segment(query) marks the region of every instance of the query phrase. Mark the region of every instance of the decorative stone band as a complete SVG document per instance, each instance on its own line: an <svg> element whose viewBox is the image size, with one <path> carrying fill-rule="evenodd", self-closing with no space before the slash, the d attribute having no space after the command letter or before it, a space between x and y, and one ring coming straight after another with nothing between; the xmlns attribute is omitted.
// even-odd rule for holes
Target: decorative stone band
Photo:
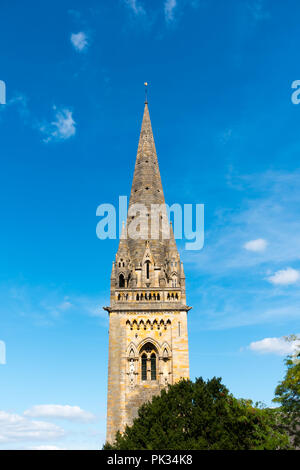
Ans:
<svg viewBox="0 0 300 470"><path fill-rule="evenodd" d="M162 312L168 312L179 313L184 311L188 312L194 307L184 305L180 305L176 304L176 306L168 306L170 307L162 306L160 307L156 305L153 305L153 308L149 307L149 304L143 308L142 306L137 306L135 303L134 306L125 304L125 306L122 305L113 307L106 306L102 308L109 313L115 312L118 313L122 313L137 314L141 312L145 313L145 314L149 313Z"/></svg>

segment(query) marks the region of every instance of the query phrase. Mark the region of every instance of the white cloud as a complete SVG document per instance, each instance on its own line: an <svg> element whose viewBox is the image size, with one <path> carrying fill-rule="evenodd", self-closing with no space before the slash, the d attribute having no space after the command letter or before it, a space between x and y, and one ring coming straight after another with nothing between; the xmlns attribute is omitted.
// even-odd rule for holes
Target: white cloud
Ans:
<svg viewBox="0 0 300 470"><path fill-rule="evenodd" d="M51 123L37 121L32 115L28 106L28 98L23 94L20 93L15 95L7 102L6 106L0 107L0 111L3 109L15 108L18 113L25 123L28 124L35 129L37 129L45 135L43 141L45 142L65 140L76 134L76 125L72 111L66 108L58 110L56 106L52 106L55 113L55 118Z"/></svg>
<svg viewBox="0 0 300 470"><path fill-rule="evenodd" d="M81 52L83 52L87 50L89 44L87 34L83 32L79 32L77 33L72 33L71 36L70 40L76 51Z"/></svg>
<svg viewBox="0 0 300 470"><path fill-rule="evenodd" d="M267 246L267 241L263 239L257 239L249 241L248 242L244 244L244 248L249 251L257 252L261 252L265 250Z"/></svg>
<svg viewBox="0 0 300 470"><path fill-rule="evenodd" d="M278 338L277 336L272 338L265 338L262 340L250 343L249 349L260 354L269 354L286 355L294 353L298 346L298 342L288 342L282 337Z"/></svg>
<svg viewBox="0 0 300 470"><path fill-rule="evenodd" d="M17 414L8 413L4 411L0 411L0 443L7 442L13 442L23 440L47 440L60 438L65 434L62 428L54 424L41 421L31 420Z"/></svg>
<svg viewBox="0 0 300 470"><path fill-rule="evenodd" d="M56 112L55 116L55 120L48 124L40 126L40 131L47 136L42 140L45 142L65 140L75 135L76 131L76 124L73 118L73 114L71 110L67 109L57 110L56 106L52 107Z"/></svg>
<svg viewBox="0 0 300 470"><path fill-rule="evenodd" d="M288 267L288 268L281 270L277 271L274 275L268 277L267 280L273 284L278 285L288 285L296 283L299 280L300 276L300 272L292 268Z"/></svg>
<svg viewBox="0 0 300 470"><path fill-rule="evenodd" d="M138 0L125 0L126 5L132 10L135 15L144 15L145 13L145 11L143 7L139 4Z"/></svg>
<svg viewBox="0 0 300 470"><path fill-rule="evenodd" d="M37 405L25 411L24 410L24 415L29 417L40 418L40 417L47 418L57 418L69 420L74 421L81 421L85 422L94 420L95 416L91 413L81 409L79 406L61 405L46 404L44 405Z"/></svg>
<svg viewBox="0 0 300 470"><path fill-rule="evenodd" d="M165 18L167 22L170 22L174 20L174 11L176 7L177 3L177 0L166 0L164 4L164 8Z"/></svg>

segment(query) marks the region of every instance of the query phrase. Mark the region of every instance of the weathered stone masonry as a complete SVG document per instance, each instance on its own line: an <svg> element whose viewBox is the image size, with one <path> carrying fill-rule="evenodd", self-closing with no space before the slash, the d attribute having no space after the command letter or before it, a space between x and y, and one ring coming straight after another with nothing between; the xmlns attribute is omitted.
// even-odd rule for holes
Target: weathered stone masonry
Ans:
<svg viewBox="0 0 300 470"><path fill-rule="evenodd" d="M105 308L109 313L109 345L107 423L107 442L113 442L117 430L123 431L126 425L132 423L141 404L148 400L166 386L189 376L187 313L190 308L186 305L185 276L171 226L169 239L163 236L160 227L158 239L131 239L128 235L128 227L134 216L128 215L126 225L123 230L111 275L111 295L110 306ZM156 151L147 102L146 102L136 160L128 213L133 205L140 202L146 206L147 212L143 221L147 226L151 227L151 204L165 204Z"/></svg>

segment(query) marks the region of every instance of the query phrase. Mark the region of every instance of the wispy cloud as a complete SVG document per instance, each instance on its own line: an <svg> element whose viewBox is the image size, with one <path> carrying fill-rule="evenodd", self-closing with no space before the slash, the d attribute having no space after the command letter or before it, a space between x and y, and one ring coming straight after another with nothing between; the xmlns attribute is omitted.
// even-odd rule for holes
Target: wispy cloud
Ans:
<svg viewBox="0 0 300 470"><path fill-rule="evenodd" d="M45 444L47 445L35 446L31 447L30 446L28 450L68 450L63 447L61 447L49 445Z"/></svg>
<svg viewBox="0 0 300 470"><path fill-rule="evenodd" d="M13 442L25 440L32 441L51 440L61 438L65 433L63 429L55 424L42 421L32 420L20 415L6 412L4 411L0 411L0 444L6 442Z"/></svg>
<svg viewBox="0 0 300 470"><path fill-rule="evenodd" d="M24 416L35 418L55 418L68 420L75 421L89 422L94 420L95 416L91 413L80 408L79 406L61 405L46 404L44 405L36 405L27 410L24 411Z"/></svg>
<svg viewBox="0 0 300 470"><path fill-rule="evenodd" d="M154 20L161 16L161 12L163 11L164 18L167 25L169 25L175 22L176 18L175 14L177 15L183 13L183 11L189 7L196 9L200 6L200 0L164 0L158 8L153 8L151 12L148 16L145 8L140 0L122 0L123 3L128 7L135 17L139 17L141 19L143 16L145 19L147 14L147 25L152 26L156 20Z"/></svg>
<svg viewBox="0 0 300 470"><path fill-rule="evenodd" d="M292 268L288 267L288 268L275 272L275 274L268 277L267 280L271 283L277 285L288 285L296 283L300 278L300 272Z"/></svg>
<svg viewBox="0 0 300 470"><path fill-rule="evenodd" d="M34 117L28 106L28 99L26 95L22 93L16 93L7 103L5 106L0 107L0 113L10 108L15 108L15 109L23 120L26 125L28 125L34 129L38 129L44 136L43 141L45 142L66 140L75 135L76 131L76 123L73 117L73 112L67 108L58 109L56 106L52 106L55 113L54 120L49 123L42 121L42 122Z"/></svg>
<svg viewBox="0 0 300 470"><path fill-rule="evenodd" d="M164 11L166 22L170 23L171 22L175 19L175 11L177 4L177 0L166 0L164 4Z"/></svg>
<svg viewBox="0 0 300 470"><path fill-rule="evenodd" d="M55 112L55 120L47 124L40 124L39 129L45 136L43 141L47 143L53 141L59 141L66 140L75 135L76 131L76 123L73 117L73 112L69 109L65 108L60 110L56 106L52 107Z"/></svg>
<svg viewBox="0 0 300 470"><path fill-rule="evenodd" d="M227 129L226 129L221 133L220 134L220 142L223 144L227 144L225 143L229 142L233 135L233 129L229 128Z"/></svg>
<svg viewBox="0 0 300 470"><path fill-rule="evenodd" d="M80 20L81 18L81 12L77 10L73 9L69 9L68 12L69 15L76 20Z"/></svg>
<svg viewBox="0 0 300 470"><path fill-rule="evenodd" d="M249 349L260 354L268 354L285 355L292 354L296 351L299 346L299 342L287 342L284 337L275 337L271 338L265 338L261 340L254 342L250 342Z"/></svg>
<svg viewBox="0 0 300 470"><path fill-rule="evenodd" d="M275 291L271 288L267 287L250 285L245 281L241 281L238 276L229 279L229 273L224 281L228 284L223 286L219 277L216 281L211 277L201 282L201 288L193 293L194 299L192 302L195 312L193 319L193 328L201 330L219 330L244 327L256 325L266 325L270 324L283 325L287 328L292 328L295 323L300 321L300 292L296 289L290 293L280 289ZM196 314L201 311L201 315Z"/></svg>
<svg viewBox="0 0 300 470"><path fill-rule="evenodd" d="M28 98L24 93L20 93L18 92L13 95L7 102L5 106L0 106L0 114L10 108L15 108L15 109L21 118L22 118L25 122L30 115L30 112L28 104Z"/></svg>
<svg viewBox="0 0 300 470"><path fill-rule="evenodd" d="M263 174L243 175L231 175L228 184L231 190L238 191L239 206L227 210L222 207L216 209L214 225L211 229L207 228L205 236L206 240L203 251L197 253L185 253L185 259L202 272L212 272L220 275L233 269L239 270L261 265L268 265L269 269L278 266L300 260L300 220L298 216L298 210L300 202L300 189L299 185L300 169L290 173L269 171ZM263 239L268 241L268 249L253 255L243 248L248 241L256 240L257 233L261 234Z"/></svg>
<svg viewBox="0 0 300 470"><path fill-rule="evenodd" d="M298 215L300 201L299 170L293 172L279 172L269 171L261 174L245 175L231 175L229 182L229 191L235 191L240 204L235 208L231 207L227 210L217 207L211 227L206 228L204 249L199 252L183 252L183 262L190 264L186 269L194 269L201 283L196 300L198 310L202 312L200 328L218 329L270 323L285 324L300 320L300 290L295 288L300 266L300 221ZM263 247L262 243L252 243L250 251L245 248L246 243L258 240L257 233L262 234L262 239L268 241L267 249L253 252L253 248ZM290 282L290 288L286 289L286 284ZM293 265L287 272L286 267Z"/></svg>
<svg viewBox="0 0 300 470"><path fill-rule="evenodd" d="M250 12L253 19L257 22L268 19L270 17L270 13L266 9L264 0L253 0L247 4L248 9Z"/></svg>
<svg viewBox="0 0 300 470"><path fill-rule="evenodd" d="M140 4L139 0L125 0L125 3L135 15L145 15L146 12L145 11L144 7Z"/></svg>
<svg viewBox="0 0 300 470"><path fill-rule="evenodd" d="M244 248L249 251L257 252L261 252L265 250L267 246L267 241L263 239L257 239L246 242L244 245Z"/></svg>
<svg viewBox="0 0 300 470"><path fill-rule="evenodd" d="M27 317L34 325L42 327L51 327L63 318L72 317L73 319L75 315L84 315L100 319L106 327L107 314L102 308L103 305L108 304L106 300L100 297L95 297L69 293L67 294L58 288L54 288L50 289L42 286L31 286L19 284L5 283L0 285L0 316L5 314L8 310L16 322L21 317Z"/></svg>
<svg viewBox="0 0 300 470"><path fill-rule="evenodd" d="M39 445L37 446L29 447L28 450L47 450L45 451L52 450L67 450L67 449L54 445Z"/></svg>
<svg viewBox="0 0 300 470"><path fill-rule="evenodd" d="M87 34L84 32L80 31L80 32L71 34L70 40L73 46L77 52L85 52L87 49L89 45L89 42Z"/></svg>
<svg viewBox="0 0 300 470"><path fill-rule="evenodd" d="M2 340L0 340L0 365L5 365L6 363L6 345L4 341Z"/></svg>

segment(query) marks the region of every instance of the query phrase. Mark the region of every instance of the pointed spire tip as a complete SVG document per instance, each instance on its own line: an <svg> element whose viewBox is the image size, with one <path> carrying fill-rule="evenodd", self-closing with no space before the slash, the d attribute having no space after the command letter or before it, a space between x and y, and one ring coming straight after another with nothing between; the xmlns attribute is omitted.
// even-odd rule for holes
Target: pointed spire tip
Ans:
<svg viewBox="0 0 300 470"><path fill-rule="evenodd" d="M147 91L148 89L148 82L144 82L145 90L145 105L149 104L148 103Z"/></svg>

